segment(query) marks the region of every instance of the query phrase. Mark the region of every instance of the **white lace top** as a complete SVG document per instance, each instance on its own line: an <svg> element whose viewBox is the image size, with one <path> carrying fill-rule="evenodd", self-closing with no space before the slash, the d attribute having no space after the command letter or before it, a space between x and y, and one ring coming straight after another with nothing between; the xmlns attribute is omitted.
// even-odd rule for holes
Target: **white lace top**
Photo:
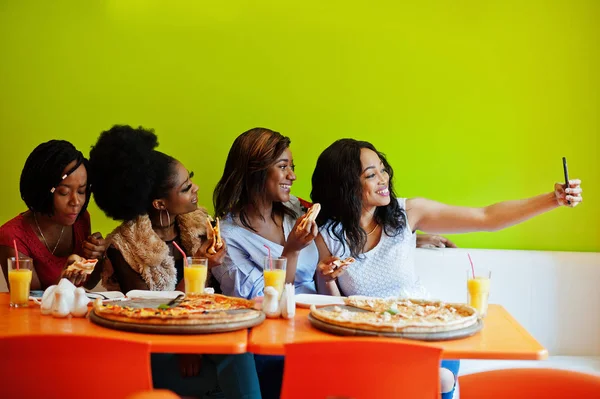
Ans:
<svg viewBox="0 0 600 399"><path fill-rule="evenodd" d="M380 241L375 247L361 255L337 280L343 296L355 295L361 295L379 297L400 297L423 298L428 296L416 275L414 264L414 251L416 247L416 235L412 231L407 221L405 228L398 236L391 237L382 232ZM332 254L343 259L351 255L347 244L344 249L342 243L331 233L331 224L328 223L321 227L320 232L326 245ZM405 209L406 198L399 198L398 202L401 208Z"/></svg>

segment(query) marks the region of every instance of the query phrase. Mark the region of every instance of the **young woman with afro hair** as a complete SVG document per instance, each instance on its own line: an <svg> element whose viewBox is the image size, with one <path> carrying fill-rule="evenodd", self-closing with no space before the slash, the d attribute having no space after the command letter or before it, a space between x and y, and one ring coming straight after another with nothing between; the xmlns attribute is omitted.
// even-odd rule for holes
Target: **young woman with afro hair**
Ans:
<svg viewBox="0 0 600 399"><path fill-rule="evenodd" d="M133 289L152 290L184 290L183 257L174 247L175 242L189 255L208 258L209 269L221 263L226 251L225 245L214 254L207 253L211 242L206 236L206 210L198 205L198 186L192 182L193 175L175 158L156 150L158 139L152 130L117 125L102 133L90 153L90 165L93 172L94 197L97 204L109 217L123 222L107 238L110 244L107 254L110 261L106 265L102 278L105 287L126 292ZM153 380L155 387L171 389L180 395L204 397L218 385L227 398L260 398L260 393L254 362L251 354L231 355L188 355L152 354Z"/></svg>

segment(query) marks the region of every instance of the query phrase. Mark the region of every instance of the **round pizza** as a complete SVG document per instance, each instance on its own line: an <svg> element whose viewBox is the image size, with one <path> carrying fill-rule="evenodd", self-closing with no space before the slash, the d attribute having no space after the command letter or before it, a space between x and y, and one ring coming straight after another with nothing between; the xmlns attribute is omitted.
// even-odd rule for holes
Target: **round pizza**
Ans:
<svg viewBox="0 0 600 399"><path fill-rule="evenodd" d="M105 319L133 324L172 325L190 325L219 324L251 320L261 316L261 311L254 309L254 301L241 298L237 298L216 294L202 294L194 295L190 294L172 304L160 304L165 300L155 299L132 299L120 302L103 302L98 299L94 302L93 312L97 316Z"/></svg>
<svg viewBox="0 0 600 399"><path fill-rule="evenodd" d="M476 309L464 304L454 304L437 301L415 300L391 298L387 299L358 296L351 296L344 299L346 306L330 306L322 308L311 307L311 315L318 320L331 324L356 329L383 332L395 332L420 333L454 331L475 325L478 321Z"/></svg>

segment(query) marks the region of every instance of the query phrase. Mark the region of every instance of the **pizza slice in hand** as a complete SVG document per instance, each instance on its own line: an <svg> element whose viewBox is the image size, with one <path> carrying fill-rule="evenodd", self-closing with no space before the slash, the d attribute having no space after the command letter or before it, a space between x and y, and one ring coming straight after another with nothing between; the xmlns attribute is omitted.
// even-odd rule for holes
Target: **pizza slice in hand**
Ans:
<svg viewBox="0 0 600 399"><path fill-rule="evenodd" d="M303 230L308 230L311 224L311 222L315 221L321 209L321 205L319 203L315 203L307 212L305 217L300 224L299 223L298 229Z"/></svg>
<svg viewBox="0 0 600 399"><path fill-rule="evenodd" d="M218 217L215 221L209 214L206 221L207 234L207 238L213 242L209 247L207 251L210 254L216 254L223 246L223 241L221 237L220 230L220 222Z"/></svg>
<svg viewBox="0 0 600 399"><path fill-rule="evenodd" d="M82 273L88 275L92 273L98 261L97 259L86 259L78 257L76 261L68 266L66 270L68 272L77 271Z"/></svg>
<svg viewBox="0 0 600 399"><path fill-rule="evenodd" d="M348 257L348 258L341 260L343 259L339 259L332 262L336 269L337 268L350 265L352 263L356 260L355 259L351 257Z"/></svg>

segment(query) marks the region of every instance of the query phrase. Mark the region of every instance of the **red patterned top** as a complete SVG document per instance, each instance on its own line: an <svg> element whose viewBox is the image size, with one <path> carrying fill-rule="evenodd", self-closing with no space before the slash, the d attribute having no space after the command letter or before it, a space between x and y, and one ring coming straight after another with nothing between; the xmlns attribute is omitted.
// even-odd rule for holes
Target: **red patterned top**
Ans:
<svg viewBox="0 0 600 399"><path fill-rule="evenodd" d="M4 224L0 229L0 245L4 246L13 247L13 239L16 239L18 248L20 253L33 259L33 264L41 285L41 289L45 289L51 285L56 284L68 257L57 257L52 254L38 237L30 224L25 221L24 214L20 214ZM90 216L87 211L73 224L74 242L74 253L83 256L82 247L83 243L91 233Z"/></svg>

